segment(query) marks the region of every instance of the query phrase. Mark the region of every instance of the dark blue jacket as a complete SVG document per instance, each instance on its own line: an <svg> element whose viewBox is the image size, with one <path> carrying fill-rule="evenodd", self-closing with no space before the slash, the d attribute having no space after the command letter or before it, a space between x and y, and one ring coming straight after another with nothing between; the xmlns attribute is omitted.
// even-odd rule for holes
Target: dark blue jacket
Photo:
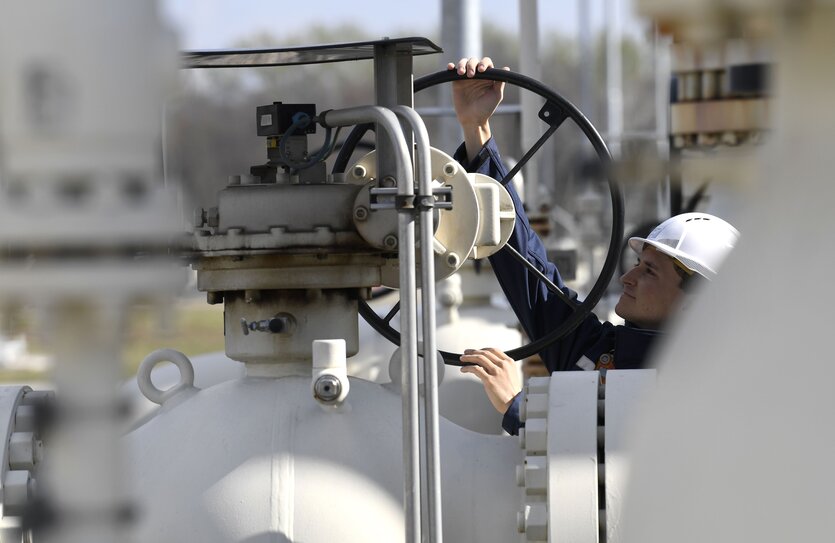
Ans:
<svg viewBox="0 0 835 543"><path fill-rule="evenodd" d="M608 322L602 322L591 313L572 333L539 353L549 372L590 369L633 369L645 367L648 351L659 332L640 329L630 325L616 326ZM527 270L506 251L500 250L489 258L497 278L522 327L532 341L545 335L565 320L574 310L548 290L544 283ZM516 226L508 243L525 257L572 299L576 299L578 294L565 286L555 265L547 261L547 254L542 242L530 226L521 201L512 184L507 182L506 187L512 198L516 209ZM497 147L491 138L474 159L468 162L463 144L455 153L455 157L470 172L482 173L501 181L508 171L502 161ZM504 416L502 425L507 432L516 435L521 425L519 418L521 394L516 396Z"/></svg>

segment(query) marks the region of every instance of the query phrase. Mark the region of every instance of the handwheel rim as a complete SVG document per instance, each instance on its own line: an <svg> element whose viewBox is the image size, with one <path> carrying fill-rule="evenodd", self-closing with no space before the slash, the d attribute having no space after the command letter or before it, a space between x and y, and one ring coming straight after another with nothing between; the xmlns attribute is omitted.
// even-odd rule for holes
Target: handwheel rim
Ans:
<svg viewBox="0 0 835 543"><path fill-rule="evenodd" d="M524 359L541 352L572 332L587 318L605 293L619 265L624 226L624 209L623 196L620 188L611 175L612 156L599 132L576 106L549 87L527 76L510 71L491 68L475 74L474 79L483 79L510 83L536 94L557 106L583 133L594 149L601 163L610 194L612 209L612 227L606 259L597 280L583 301L576 307L571 315L549 333L520 347L507 351L507 355L516 360ZM359 313L377 332L396 345L400 345L400 333L383 320L364 300L358 299ZM438 84L468 79L453 70L444 70L416 79L413 89L415 93ZM344 171L355 145L349 147L349 141L359 141L372 125L359 125L352 130L345 142L334 165L334 172ZM458 366L464 365L460 360L461 353L439 350L446 364Z"/></svg>

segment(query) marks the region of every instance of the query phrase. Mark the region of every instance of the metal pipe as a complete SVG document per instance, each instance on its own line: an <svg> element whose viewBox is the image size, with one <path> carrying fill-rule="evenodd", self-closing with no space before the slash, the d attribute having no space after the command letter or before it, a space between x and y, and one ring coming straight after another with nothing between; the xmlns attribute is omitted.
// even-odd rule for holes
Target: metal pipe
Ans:
<svg viewBox="0 0 835 543"><path fill-rule="evenodd" d="M441 46L444 52L440 59L440 69L446 69L447 62L456 62L463 57L482 57L481 10L479 0L441 0ZM456 119L452 103L452 94L448 86L443 85L431 92L437 93L436 101L441 107L448 108L449 113L440 120L440 124L434 142L437 147L447 150L452 150L456 148L463 136L462 130Z"/></svg>
<svg viewBox="0 0 835 543"><path fill-rule="evenodd" d="M580 109L592 123L597 123L595 86L594 81L595 77L593 43L591 28L591 2L587 0L577 0L578 16L578 33L580 58L578 75L580 86Z"/></svg>
<svg viewBox="0 0 835 543"><path fill-rule="evenodd" d="M404 446L404 500L406 520L406 543L421 543L419 413L417 367L417 336L414 216L409 212L400 212L398 216L400 301L401 337L401 360L402 372L401 393L403 404ZM324 126L344 126L375 122L393 145L398 196L414 196L414 183L408 146L396 116L391 110L377 106L362 106L325 112L322 116Z"/></svg>
<svg viewBox="0 0 835 543"><path fill-rule="evenodd" d="M671 59L671 43L669 39L661 35L657 25L654 28L653 51L653 67L655 79L655 127L657 152L659 160L669 160L670 155L668 133L670 101ZM657 216L662 217L672 216L670 201L671 191L669 175L659 181L659 188L657 198Z"/></svg>
<svg viewBox="0 0 835 543"><path fill-rule="evenodd" d="M519 0L520 27L520 50L519 71L536 80L541 80L541 64L539 44L538 5L538 0ZM520 92L522 151L529 149L533 146L539 137L539 127L541 122L538 117L538 113L541 106L541 98L532 93ZM540 192L539 183L541 172L541 155L527 162L524 169L525 201L529 203L538 201Z"/></svg>
<svg viewBox="0 0 835 543"><path fill-rule="evenodd" d="M440 475L439 416L438 399L438 379L435 355L436 350L435 293L433 211L432 207L420 207L420 216L422 319L425 403L427 489L428 543L442 543L442 499ZM411 108L404 106L397 106L391 109L410 125L417 145L416 159L418 182L418 198L425 202L432 202L431 169L431 151L428 133L421 117Z"/></svg>
<svg viewBox="0 0 835 543"><path fill-rule="evenodd" d="M621 9L620 0L606 0L605 18L606 22L606 72L607 94L607 143L612 154L616 158L620 158L623 127L622 59L621 54L622 40Z"/></svg>

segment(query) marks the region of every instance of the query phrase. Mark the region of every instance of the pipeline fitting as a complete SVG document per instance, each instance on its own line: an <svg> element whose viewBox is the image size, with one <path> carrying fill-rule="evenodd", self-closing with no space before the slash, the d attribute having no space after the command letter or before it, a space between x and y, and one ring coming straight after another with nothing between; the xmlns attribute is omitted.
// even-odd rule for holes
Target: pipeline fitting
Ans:
<svg viewBox="0 0 835 543"><path fill-rule="evenodd" d="M311 388L314 399L324 407L328 408L341 406L347 397L350 386L347 374L346 343L344 339L335 339L331 340L313 340L313 362Z"/></svg>
<svg viewBox="0 0 835 543"><path fill-rule="evenodd" d="M337 400L341 393L342 388L340 380L335 375L326 374L319 377L313 384L313 390L314 396L318 401L330 404Z"/></svg>

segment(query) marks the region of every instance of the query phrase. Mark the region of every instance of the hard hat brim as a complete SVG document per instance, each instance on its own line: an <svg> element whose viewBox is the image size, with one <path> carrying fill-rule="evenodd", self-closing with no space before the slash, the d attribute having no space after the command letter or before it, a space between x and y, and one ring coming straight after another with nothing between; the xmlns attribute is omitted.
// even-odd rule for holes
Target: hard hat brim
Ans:
<svg viewBox="0 0 835 543"><path fill-rule="evenodd" d="M650 245L658 251L678 261L683 267L708 279L712 279L716 275L715 271L710 269L705 266L695 262L683 253L663 243L653 240L637 237L633 237L628 240L629 247L636 253L640 255L645 245Z"/></svg>

